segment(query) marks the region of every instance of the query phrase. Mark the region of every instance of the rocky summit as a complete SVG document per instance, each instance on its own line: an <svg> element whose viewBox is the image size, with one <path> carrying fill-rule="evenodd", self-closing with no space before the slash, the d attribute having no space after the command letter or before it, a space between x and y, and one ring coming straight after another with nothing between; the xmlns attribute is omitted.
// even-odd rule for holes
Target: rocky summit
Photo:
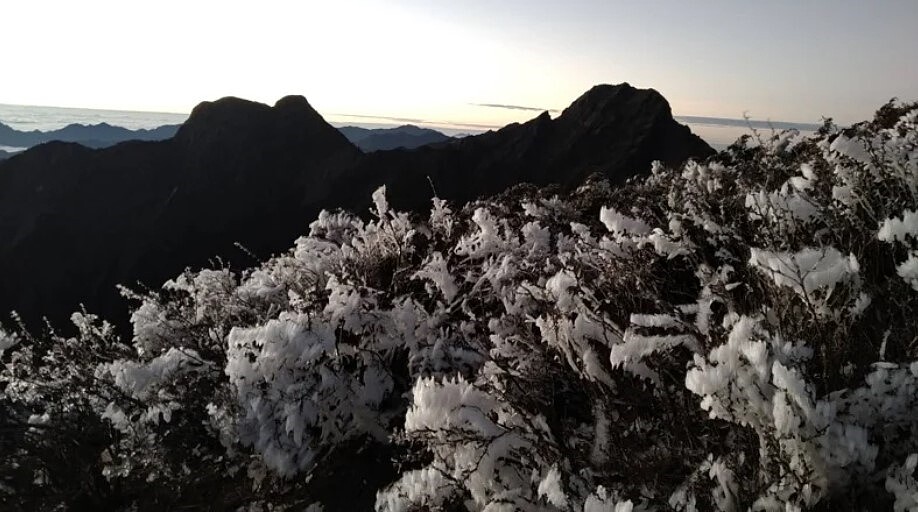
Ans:
<svg viewBox="0 0 918 512"><path fill-rule="evenodd" d="M115 288L120 283L134 288L140 282L153 288L185 269L219 261L237 268L253 264L252 253L259 258L286 249L321 209L347 208L365 212L373 189L385 184L393 206L419 211L429 209L433 195L458 202L495 194L517 183L554 184L571 189L593 173L602 173L614 183L648 171L656 159L672 164L713 154L712 148L673 119L668 103L658 92L620 84L595 86L554 119L545 113L525 123L508 125L500 130L420 147L364 153L326 122L301 96L284 97L272 107L235 98L201 103L170 140L126 142L102 149L91 149L72 143L55 142L39 145L0 163L0 312L17 311L29 326L36 326L43 317L60 326L82 304L90 312L124 323L126 307Z"/></svg>

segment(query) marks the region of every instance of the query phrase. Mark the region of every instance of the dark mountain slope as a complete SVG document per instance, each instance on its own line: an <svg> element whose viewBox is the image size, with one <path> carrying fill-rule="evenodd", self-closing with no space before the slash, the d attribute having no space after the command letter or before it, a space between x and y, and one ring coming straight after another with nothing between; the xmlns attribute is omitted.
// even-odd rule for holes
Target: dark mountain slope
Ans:
<svg viewBox="0 0 918 512"><path fill-rule="evenodd" d="M200 267L217 255L237 268L254 262L233 244L238 241L260 257L285 249L321 208L347 207L366 211L372 189L387 183L390 199L398 206L424 210L430 208L430 177L441 197L460 200L496 193L519 182L577 184L592 172L602 172L617 181L648 170L653 159L675 162L709 155L713 150L672 119L667 102L654 90L637 90L626 84L593 88L553 121L545 114L525 124L515 124L493 132L409 150L381 151L363 154L320 117L301 96L284 98L273 107L232 98L200 104L173 139L156 142L128 142L97 151L65 142L37 146L0 164L0 311L18 310L32 326L44 315L59 324L82 302L91 311L121 321L125 306L114 290L117 283L132 285L140 281L156 287L188 266Z"/></svg>

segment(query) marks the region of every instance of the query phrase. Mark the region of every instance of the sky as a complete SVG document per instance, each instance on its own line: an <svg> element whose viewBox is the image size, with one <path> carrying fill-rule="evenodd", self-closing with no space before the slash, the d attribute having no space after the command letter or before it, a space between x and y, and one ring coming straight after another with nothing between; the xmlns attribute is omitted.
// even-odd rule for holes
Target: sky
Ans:
<svg viewBox="0 0 918 512"><path fill-rule="evenodd" d="M174 112L189 112L198 102L230 95L270 103L288 94L301 94L330 121L391 119L484 128L535 117L536 111L498 107L504 105L560 111L596 83L625 83L662 92L678 115L816 122L828 115L843 123L864 119L892 96L918 101L918 29L918 0L627 1L605 0L412 0L260 1L160 0L148 3L119 0L17 0L0 4L1 103L12 104Z"/></svg>

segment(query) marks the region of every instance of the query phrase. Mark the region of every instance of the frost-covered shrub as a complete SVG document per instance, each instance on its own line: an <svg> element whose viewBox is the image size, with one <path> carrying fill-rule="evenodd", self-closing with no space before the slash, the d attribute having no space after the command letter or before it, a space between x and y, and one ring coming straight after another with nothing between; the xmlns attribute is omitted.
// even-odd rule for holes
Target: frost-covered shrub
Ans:
<svg viewBox="0 0 918 512"><path fill-rule="evenodd" d="M368 215L323 211L290 251L249 270L213 269L184 273L154 292L123 292L134 304L132 339L119 339L111 326L85 313L74 315L78 335L0 330L0 497L15 509L86 505L112 509L212 508L250 510L502 510L563 511L912 509L918 501L915 472L918 449L918 115L916 106L889 104L873 120L841 131L829 124L811 139L785 131L751 145L744 139L710 160L671 169L660 166L617 189L595 179L570 192L521 186L492 199L457 206L435 199L428 215L392 211L381 188Z"/></svg>

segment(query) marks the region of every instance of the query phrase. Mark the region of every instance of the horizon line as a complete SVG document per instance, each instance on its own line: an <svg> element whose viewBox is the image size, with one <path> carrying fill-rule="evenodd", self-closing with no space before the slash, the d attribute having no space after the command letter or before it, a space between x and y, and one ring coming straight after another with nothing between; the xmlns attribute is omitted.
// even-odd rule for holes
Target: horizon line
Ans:
<svg viewBox="0 0 918 512"><path fill-rule="evenodd" d="M819 123L783 120L712 116L673 114L673 118L687 123L717 125L728 121L730 125L747 124L753 127L775 127L794 128L808 130L814 130L821 126ZM495 130L514 123L494 124L413 118L394 115L369 115L333 112L325 114L320 114L324 117L331 116L384 121L399 123L439 126L446 128L485 130ZM191 112L180 112L161 110L127 109L70 107L47 105L37 105L6 103L0 103L0 106L27 108L45 108L65 110L107 112L172 115L177 116L190 116ZM508 108L514 110L529 111L538 109L527 107L511 106L500 108ZM542 111L556 114L561 111L555 109L546 109ZM493 106L482 104L469 104L477 106ZM843 126L847 123L835 121L839 125ZM0 123L5 123L4 119L0 119Z"/></svg>

